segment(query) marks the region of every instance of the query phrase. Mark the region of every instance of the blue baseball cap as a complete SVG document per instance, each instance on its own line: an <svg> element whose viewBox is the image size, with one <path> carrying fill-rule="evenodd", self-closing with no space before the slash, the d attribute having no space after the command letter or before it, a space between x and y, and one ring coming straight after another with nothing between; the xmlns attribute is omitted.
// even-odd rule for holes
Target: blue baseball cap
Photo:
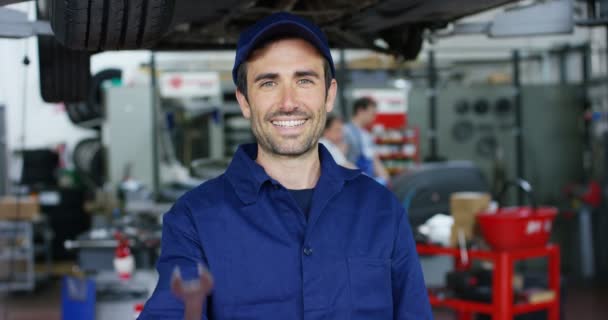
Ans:
<svg viewBox="0 0 608 320"><path fill-rule="evenodd" d="M250 54L254 50L264 41L276 36L291 36L305 40L315 46L321 54L329 63L331 70L332 77L335 77L335 69L327 39L321 30L315 25L309 21L298 16L285 12L280 12L268 16L253 25L241 33L237 45L234 67L232 73L234 83L237 84L237 74L239 66L246 61Z"/></svg>

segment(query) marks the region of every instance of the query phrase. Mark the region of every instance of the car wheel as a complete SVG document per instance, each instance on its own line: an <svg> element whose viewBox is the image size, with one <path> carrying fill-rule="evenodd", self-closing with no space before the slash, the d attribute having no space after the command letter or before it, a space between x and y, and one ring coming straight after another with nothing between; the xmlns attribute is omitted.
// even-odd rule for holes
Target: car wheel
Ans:
<svg viewBox="0 0 608 320"><path fill-rule="evenodd" d="M78 124L86 120L83 119L89 118L88 117L88 108L87 108L85 103L81 102L76 102L74 103L66 103L65 106L66 112L70 121L74 124Z"/></svg>
<svg viewBox="0 0 608 320"><path fill-rule="evenodd" d="M103 83L108 80L118 79L119 81L122 77L122 71L119 69L104 69L95 74L92 79L88 97L87 102L88 106L97 117L104 117L105 113L103 97Z"/></svg>
<svg viewBox="0 0 608 320"><path fill-rule="evenodd" d="M96 51L103 50L136 49L150 47L168 31L171 21L175 0L50 0L50 22L56 37L60 42L71 49Z"/></svg>
<svg viewBox="0 0 608 320"><path fill-rule="evenodd" d="M88 91L88 95L84 102L70 103L66 104L66 111L69 118L72 123L85 128L99 129L105 115L102 93L102 87L104 80L121 79L122 75L122 71L118 69L105 69L93 75Z"/></svg>
<svg viewBox="0 0 608 320"><path fill-rule="evenodd" d="M96 138L87 138L80 141L75 147L73 153L73 159L76 170L83 179L86 184L93 188L102 186L106 180L105 155L105 149L102 144L100 139Z"/></svg>

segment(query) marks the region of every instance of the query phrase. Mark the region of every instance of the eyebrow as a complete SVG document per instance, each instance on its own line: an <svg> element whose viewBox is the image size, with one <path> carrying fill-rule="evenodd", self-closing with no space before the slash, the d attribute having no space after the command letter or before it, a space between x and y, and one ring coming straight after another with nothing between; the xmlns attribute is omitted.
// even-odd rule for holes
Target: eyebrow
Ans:
<svg viewBox="0 0 608 320"><path fill-rule="evenodd" d="M295 77L299 78L304 77L309 77L320 78L319 74L316 72L312 70L304 70L302 71L296 71L295 73ZM255 83L262 80L274 80L278 78L278 73L262 73L264 74L257 75L254 79L254 83Z"/></svg>
<svg viewBox="0 0 608 320"><path fill-rule="evenodd" d="M259 81L262 80L273 80L279 77L277 73L262 73L264 74L257 75L254 80L254 83Z"/></svg>
<svg viewBox="0 0 608 320"><path fill-rule="evenodd" d="M299 78L300 77L311 77L320 78L319 74L316 72L312 70L305 70L303 71L297 71L295 72L295 76Z"/></svg>

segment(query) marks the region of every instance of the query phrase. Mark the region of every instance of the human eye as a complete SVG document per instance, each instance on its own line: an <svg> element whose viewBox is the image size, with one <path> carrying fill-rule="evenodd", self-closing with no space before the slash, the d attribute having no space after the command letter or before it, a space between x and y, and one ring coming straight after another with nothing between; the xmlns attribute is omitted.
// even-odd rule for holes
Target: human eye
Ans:
<svg viewBox="0 0 608 320"><path fill-rule="evenodd" d="M301 79L299 79L297 83L298 83L298 85L308 86L314 84L314 81L310 80L312 79L303 78Z"/></svg>
<svg viewBox="0 0 608 320"><path fill-rule="evenodd" d="M262 88L270 88L275 86L277 84L273 81L265 81L260 84L261 89Z"/></svg>

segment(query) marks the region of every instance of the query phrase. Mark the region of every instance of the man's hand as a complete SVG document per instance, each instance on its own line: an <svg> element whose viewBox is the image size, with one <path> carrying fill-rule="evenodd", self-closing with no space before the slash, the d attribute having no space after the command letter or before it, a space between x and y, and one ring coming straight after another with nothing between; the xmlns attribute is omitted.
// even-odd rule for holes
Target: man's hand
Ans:
<svg viewBox="0 0 608 320"><path fill-rule="evenodd" d="M182 278L180 270L178 266L174 268L171 281L171 288L173 293L184 302L185 307L184 316L184 320L200 320L202 315L202 311L205 299L210 293L213 287L213 278L206 268L199 264L198 269L199 278L194 280L184 281Z"/></svg>

